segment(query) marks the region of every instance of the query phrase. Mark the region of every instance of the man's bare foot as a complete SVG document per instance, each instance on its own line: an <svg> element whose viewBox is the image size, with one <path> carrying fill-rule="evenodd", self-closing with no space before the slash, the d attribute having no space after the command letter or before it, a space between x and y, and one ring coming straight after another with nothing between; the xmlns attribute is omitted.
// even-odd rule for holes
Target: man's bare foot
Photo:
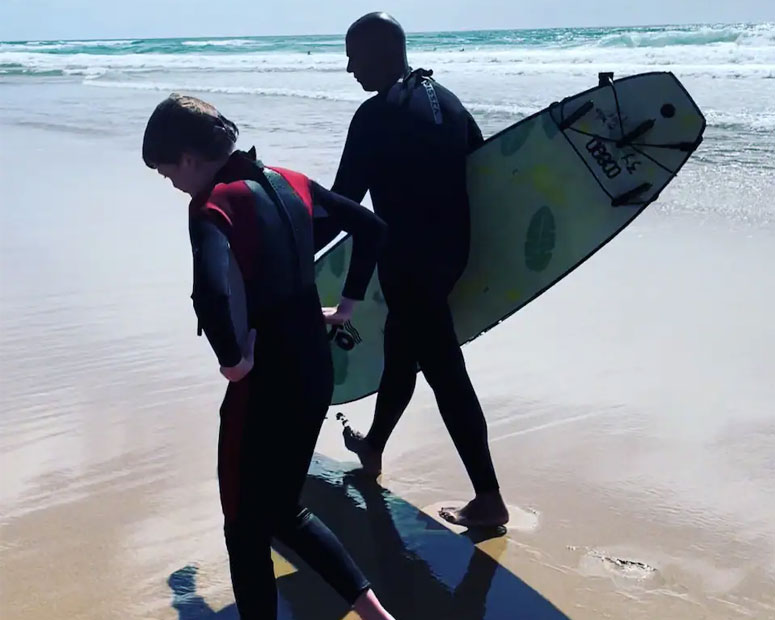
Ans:
<svg viewBox="0 0 775 620"><path fill-rule="evenodd" d="M346 448L357 455L361 463L364 472L370 475L377 476L381 473L382 467L382 453L377 451L370 446L364 435L354 430L348 425L344 427L343 436Z"/></svg>
<svg viewBox="0 0 775 620"><path fill-rule="evenodd" d="M439 510L439 515L445 520L455 525L470 528L493 528L503 526L508 522L509 518L508 510L499 492L498 491L478 495L462 508L443 508Z"/></svg>

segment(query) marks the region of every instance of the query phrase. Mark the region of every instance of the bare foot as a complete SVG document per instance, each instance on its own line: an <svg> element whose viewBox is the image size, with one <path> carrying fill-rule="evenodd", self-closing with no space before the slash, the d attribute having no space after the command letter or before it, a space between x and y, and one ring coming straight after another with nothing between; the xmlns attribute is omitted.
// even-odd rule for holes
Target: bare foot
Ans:
<svg viewBox="0 0 775 620"><path fill-rule="evenodd" d="M495 491L477 496L462 508L443 508L439 510L439 515L445 520L455 525L470 528L493 528L503 526L508 522L509 518L508 510L499 492Z"/></svg>
<svg viewBox="0 0 775 620"><path fill-rule="evenodd" d="M364 472L370 475L377 476L381 473L382 467L382 454L370 446L364 435L354 430L349 426L345 426L343 432L343 436L346 448L357 455L361 463Z"/></svg>
<svg viewBox="0 0 775 620"><path fill-rule="evenodd" d="M390 613L386 611L377 598L373 591L369 589L358 598L353 606L353 608L360 617L364 620L396 620Z"/></svg>

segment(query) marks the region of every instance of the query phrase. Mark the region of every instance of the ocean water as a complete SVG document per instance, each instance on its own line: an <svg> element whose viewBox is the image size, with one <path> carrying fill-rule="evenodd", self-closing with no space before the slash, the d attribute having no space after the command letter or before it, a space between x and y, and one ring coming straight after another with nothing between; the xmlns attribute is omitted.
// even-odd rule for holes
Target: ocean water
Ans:
<svg viewBox="0 0 775 620"><path fill-rule="evenodd" d="M702 175L705 192L696 193L688 211L723 214L746 220L771 221L775 208L761 191L762 185L771 188L775 137L775 24L737 24L658 27L428 33L409 36L410 64L434 69L437 78L460 96L488 135L568 94L595 85L598 71L613 71L619 76L647 71L670 70L682 80L707 116L709 125L706 142L687 167L686 175ZM243 135L277 155L286 155L290 136L304 135L312 149L321 149L312 169L329 179L352 111L365 96L345 70L346 61L342 36L0 42L1 122L69 131L106 134L135 140L154 103L171 91L191 92L214 101L245 130ZM715 185L720 168L733 183Z"/></svg>
<svg viewBox="0 0 775 620"><path fill-rule="evenodd" d="M568 95L596 85L598 71L613 71L618 77L646 71L673 71L708 118L705 140L674 181L634 224L572 276L464 350L488 418L493 453L508 503L534 508L539 522L536 535L511 535L504 562L575 618L621 617L642 618L772 618L775 545L775 422L773 418L775 213L775 24L708 25L411 34L409 63L429 69L469 107L486 137ZM230 602L220 539L213 455L222 382L204 339L197 339L190 301L190 257L185 220L186 199L141 163L140 149L145 122L156 104L171 91L193 93L212 102L241 127L240 147L256 146L263 160L301 170L325 184L334 178L350 118L366 95L347 72L343 36L0 42L0 178L6 195L0 207L0 432L0 564L16 566L0 588L15 617L113 617L115 610L97 596L123 578L119 601L130 617L174 617L165 580L187 562L202 562L205 593ZM419 506L471 493L426 385L421 384L410 411L401 422L385 459L393 488ZM656 567L656 581L630 580L599 560L612 555ZM346 459L336 422L328 422L319 445L328 455ZM80 590L63 570L48 582L49 553L79 572ZM346 413L355 427L366 426L373 403L366 400ZM41 538L43 530L89 522L71 537ZM29 584L47 583L32 594Z"/></svg>

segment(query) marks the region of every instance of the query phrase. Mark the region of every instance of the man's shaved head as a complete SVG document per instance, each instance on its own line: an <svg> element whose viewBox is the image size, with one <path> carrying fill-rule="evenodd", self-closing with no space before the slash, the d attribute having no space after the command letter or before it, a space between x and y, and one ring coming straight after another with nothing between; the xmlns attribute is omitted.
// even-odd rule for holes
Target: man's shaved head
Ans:
<svg viewBox="0 0 775 620"><path fill-rule="evenodd" d="M373 12L365 15L354 22L348 30L346 37L347 54L349 58L348 69L367 91L381 91L389 87L406 74L408 67L406 56L406 37L403 29L396 19L384 12Z"/></svg>
<svg viewBox="0 0 775 620"><path fill-rule="evenodd" d="M384 12L373 12L363 16L354 22L347 31L347 39L364 35L377 38L384 41L404 46L406 40L404 30L397 20L390 15Z"/></svg>

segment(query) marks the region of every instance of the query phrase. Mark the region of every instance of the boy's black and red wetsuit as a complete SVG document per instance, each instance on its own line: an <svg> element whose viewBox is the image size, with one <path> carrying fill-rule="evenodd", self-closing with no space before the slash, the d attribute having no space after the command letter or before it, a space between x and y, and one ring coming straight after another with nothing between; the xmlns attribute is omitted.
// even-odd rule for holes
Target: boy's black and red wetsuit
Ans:
<svg viewBox="0 0 775 620"><path fill-rule="evenodd" d="M243 357L230 319L229 260L236 259L244 280L250 328L257 330L253 369L243 381L229 384L221 409L218 470L226 540L236 601L242 619L275 618L277 602L270 544L275 537L292 549L352 604L370 585L327 526L298 503L317 438L333 392L333 370L327 333L314 280L314 223L346 230L354 237L353 253L343 296L361 300L371 278L385 233L385 225L375 215L358 204L322 188L299 173L277 168L264 168L251 152L236 151L218 174L212 187L190 201L189 226L194 262L193 304L200 324L222 366L235 366Z"/></svg>

